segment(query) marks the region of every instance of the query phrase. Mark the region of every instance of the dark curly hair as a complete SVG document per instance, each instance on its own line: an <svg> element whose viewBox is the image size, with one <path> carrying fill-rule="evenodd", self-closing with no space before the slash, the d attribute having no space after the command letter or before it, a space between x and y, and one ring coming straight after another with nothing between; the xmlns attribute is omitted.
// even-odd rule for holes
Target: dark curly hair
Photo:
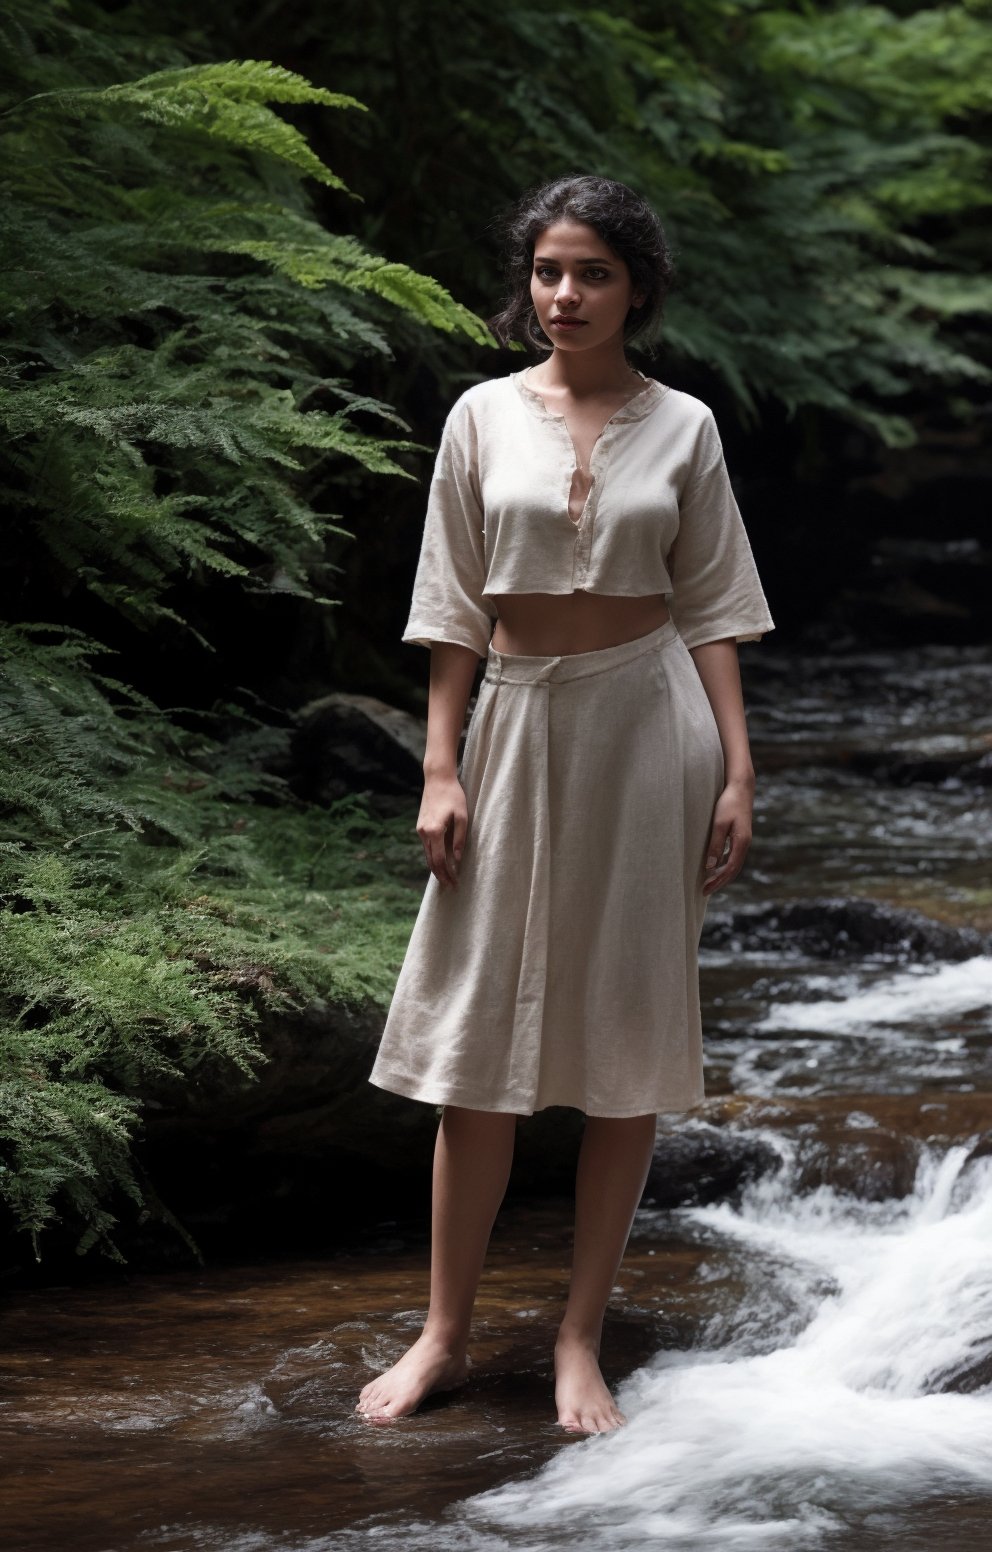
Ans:
<svg viewBox="0 0 992 1552"><path fill-rule="evenodd" d="M624 326L624 342L651 338L661 321L665 299L675 277L675 263L659 218L644 199L622 182L595 175L569 175L526 191L502 222L507 295L503 308L487 324L503 346L518 338L533 349L550 351L553 345L539 325L531 298L530 287L535 244L542 231L558 221L582 222L593 228L612 251L626 262L635 291L644 292L645 303L629 310Z"/></svg>

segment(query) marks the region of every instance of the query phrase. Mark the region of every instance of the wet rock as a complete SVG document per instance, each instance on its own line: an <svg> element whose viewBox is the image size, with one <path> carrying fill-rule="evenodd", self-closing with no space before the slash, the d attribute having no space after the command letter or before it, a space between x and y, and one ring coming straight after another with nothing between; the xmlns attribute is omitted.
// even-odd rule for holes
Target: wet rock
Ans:
<svg viewBox="0 0 992 1552"><path fill-rule="evenodd" d="M388 1093L367 1082L384 1023L384 1011L373 1003L351 1008L315 1000L297 1016L266 1019L260 1037L268 1059L253 1079L234 1084L228 1076L158 1093L144 1112L144 1131L136 1150L147 1174L171 1209L205 1248L226 1248L264 1237L270 1248L324 1243L376 1212L399 1208L426 1213L439 1108ZM580 1112L558 1108L519 1121L512 1184L514 1194L569 1191L572 1186L583 1122Z"/></svg>
<svg viewBox="0 0 992 1552"><path fill-rule="evenodd" d="M438 1106L406 1099L368 1083L386 1014L374 1003L351 1009L316 999L294 1021L274 1021L264 1043L273 1059L244 1101L252 1104L257 1146L317 1153L330 1146L370 1163L387 1161L398 1173L431 1162L440 1111ZM513 1173L521 1185L532 1179L537 1189L557 1184L563 1172L574 1170L574 1151L583 1126L580 1112L557 1109L519 1121Z"/></svg>
<svg viewBox="0 0 992 1552"><path fill-rule="evenodd" d="M975 1393L992 1387L992 1349L962 1364L929 1377L925 1387L925 1393Z"/></svg>
<svg viewBox="0 0 992 1552"><path fill-rule="evenodd" d="M941 1143L973 1142L992 1131L992 1094L983 1091L951 1092L924 1092L881 1096L876 1093L820 1094L808 1097L792 1095L776 1097L734 1094L705 1101L699 1109L709 1124L721 1127L761 1128L805 1130L809 1135L821 1124L835 1125L843 1120L851 1131L865 1131L871 1126L886 1128L920 1140Z"/></svg>
<svg viewBox="0 0 992 1552"><path fill-rule="evenodd" d="M989 1131L972 1148L965 1161L965 1168L969 1168L981 1159L992 1156L992 1113L988 1118ZM992 1110L992 1104L989 1109Z"/></svg>
<svg viewBox="0 0 992 1552"><path fill-rule="evenodd" d="M831 960L870 956L896 963L960 961L992 951L992 937L973 928L947 925L914 910L894 907L878 901L856 897L821 897L740 907L726 912L709 911L704 927L702 946L724 949L798 951L813 958Z"/></svg>
<svg viewBox="0 0 992 1552"><path fill-rule="evenodd" d="M915 784L940 784L951 781L984 787L992 784L992 758L986 753L970 748L957 747L939 751L915 751L895 748L879 749L851 749L845 762L848 769L876 780L900 786Z"/></svg>
<svg viewBox="0 0 992 1552"><path fill-rule="evenodd" d="M962 781L982 786L992 786L992 750L982 756L976 761L969 762L967 766L961 769L959 773Z"/></svg>
<svg viewBox="0 0 992 1552"><path fill-rule="evenodd" d="M902 787L913 785L961 785L988 786L992 780L992 763L982 734L963 733L937 750L927 738L896 743L895 736L882 743L877 736L851 730L843 736L832 730L829 737L797 735L785 742L763 734L757 726L750 740L755 763L763 773L817 769L820 773L836 769L847 782L855 775L883 786ZM762 694L748 685L749 708L761 706ZM765 688L767 704L773 705L770 676Z"/></svg>
<svg viewBox="0 0 992 1552"><path fill-rule="evenodd" d="M748 1135L725 1131L704 1122L681 1123L662 1120L645 1191L646 1202L660 1208L702 1205L725 1199L736 1200L747 1183L780 1164L780 1156L769 1143Z"/></svg>
<svg viewBox="0 0 992 1552"><path fill-rule="evenodd" d="M912 1191L923 1144L974 1143L966 1164L992 1150L992 1094L971 1092L888 1096L871 1094L779 1098L732 1096L707 1101L703 1108L709 1126L725 1129L730 1135L768 1130L789 1135L795 1146L793 1168L796 1191L805 1192L826 1186L867 1201L904 1198Z"/></svg>
<svg viewBox="0 0 992 1552"><path fill-rule="evenodd" d="M426 746L426 721L371 696L336 692L302 707L291 744L291 787L300 798L325 805L354 790L415 796L423 788L423 759Z"/></svg>
<svg viewBox="0 0 992 1552"><path fill-rule="evenodd" d="M800 1146L795 1177L796 1190L804 1194L824 1186L864 1201L876 1202L908 1196L913 1189L921 1148L919 1140L881 1129L852 1138L842 1125L833 1128L827 1121L816 1139L804 1141Z"/></svg>

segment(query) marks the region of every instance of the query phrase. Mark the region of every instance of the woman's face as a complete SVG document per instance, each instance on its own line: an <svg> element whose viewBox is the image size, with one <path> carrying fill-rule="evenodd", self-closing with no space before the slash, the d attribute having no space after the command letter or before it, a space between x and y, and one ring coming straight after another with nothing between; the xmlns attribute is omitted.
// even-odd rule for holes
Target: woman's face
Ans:
<svg viewBox="0 0 992 1552"><path fill-rule="evenodd" d="M642 304L644 297L634 291L627 265L588 224L563 220L542 230L535 243L530 290L540 326L556 348L573 351L622 340L624 325L630 306Z"/></svg>

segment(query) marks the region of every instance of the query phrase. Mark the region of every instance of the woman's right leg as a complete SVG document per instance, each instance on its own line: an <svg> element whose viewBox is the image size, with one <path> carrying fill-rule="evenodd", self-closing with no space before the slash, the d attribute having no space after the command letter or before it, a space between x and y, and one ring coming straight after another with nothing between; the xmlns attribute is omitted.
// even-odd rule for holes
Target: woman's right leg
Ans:
<svg viewBox="0 0 992 1552"><path fill-rule="evenodd" d="M516 1114L444 1107L434 1153L430 1305L422 1334L395 1365L363 1388L356 1410L370 1418L393 1418L413 1413L428 1393L458 1385L467 1375L467 1350L472 1312L492 1227L508 1183L514 1147Z"/></svg>

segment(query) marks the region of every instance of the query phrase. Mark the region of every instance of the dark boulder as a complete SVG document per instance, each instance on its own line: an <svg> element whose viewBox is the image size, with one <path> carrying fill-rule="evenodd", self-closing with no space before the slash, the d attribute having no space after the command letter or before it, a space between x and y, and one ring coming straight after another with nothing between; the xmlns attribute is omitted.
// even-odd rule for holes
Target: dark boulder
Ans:
<svg viewBox="0 0 992 1552"><path fill-rule="evenodd" d="M324 806L356 790L414 797L423 787L423 761L426 744L426 721L373 697L337 692L303 706L292 738L290 756L290 784L297 796Z"/></svg>
<svg viewBox="0 0 992 1552"><path fill-rule="evenodd" d="M923 1392L928 1394L949 1392L966 1394L984 1391L992 1387L992 1345L987 1350L959 1364L928 1377Z"/></svg>
<svg viewBox="0 0 992 1552"><path fill-rule="evenodd" d="M645 1192L645 1203L660 1208L702 1205L726 1199L737 1200L746 1184L781 1164L781 1156L768 1142L743 1132L725 1131L704 1122L680 1122L678 1118L662 1118Z"/></svg>
<svg viewBox="0 0 992 1552"><path fill-rule="evenodd" d="M920 912L894 907L872 899L853 897L818 897L744 906L722 912L709 911L704 926L702 946L724 949L768 949L779 953L790 950L818 959L872 958L901 963L960 961L992 951L992 938L976 929L943 924Z"/></svg>
<svg viewBox="0 0 992 1552"><path fill-rule="evenodd" d="M268 1060L253 1078L208 1077L148 1100L143 1113L143 1133L136 1146L141 1165L163 1199L206 1251L242 1247L248 1242L276 1249L326 1246L385 1213L427 1215L438 1107L389 1094L367 1082L386 1015L375 1003L354 1007L315 1001L297 1015L265 1018L259 1036ZM579 1112L557 1108L519 1121L511 1190L520 1195L556 1193L571 1189L583 1121Z"/></svg>

